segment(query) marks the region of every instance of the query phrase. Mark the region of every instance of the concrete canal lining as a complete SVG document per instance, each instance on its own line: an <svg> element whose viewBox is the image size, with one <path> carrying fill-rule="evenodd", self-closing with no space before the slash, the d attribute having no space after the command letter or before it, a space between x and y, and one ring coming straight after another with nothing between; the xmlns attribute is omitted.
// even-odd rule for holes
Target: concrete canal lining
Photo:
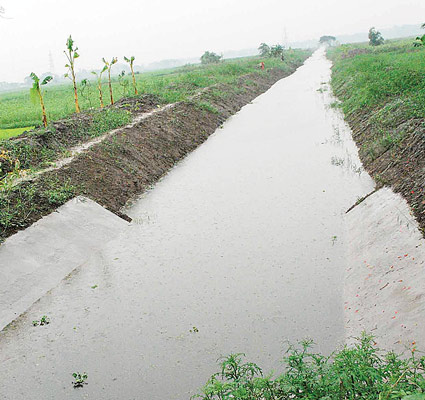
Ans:
<svg viewBox="0 0 425 400"><path fill-rule="evenodd" d="M57 285L70 273L89 259L91 254L99 251L106 243L117 235L128 223L87 198L79 197L70 201L48 216L37 222L29 228L14 235L6 240L0 247L0 330L10 323L29 308L36 301Z"/></svg>
<svg viewBox="0 0 425 400"><path fill-rule="evenodd" d="M363 330L373 333L381 347L401 351L411 349L414 342L421 349L425 349L425 241L406 201L399 194L395 194L390 188L382 188L350 211L347 215L347 272L345 282L344 306L345 312L346 335L348 343Z"/></svg>

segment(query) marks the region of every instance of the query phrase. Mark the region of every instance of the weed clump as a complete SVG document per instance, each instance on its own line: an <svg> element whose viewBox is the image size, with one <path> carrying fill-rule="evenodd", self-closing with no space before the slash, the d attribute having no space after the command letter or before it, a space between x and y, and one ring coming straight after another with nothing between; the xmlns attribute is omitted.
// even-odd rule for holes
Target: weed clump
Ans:
<svg viewBox="0 0 425 400"><path fill-rule="evenodd" d="M50 324L50 318L48 316L44 315L43 315L40 320L36 320L32 321L33 326L42 326Z"/></svg>
<svg viewBox="0 0 425 400"><path fill-rule="evenodd" d="M78 372L76 372L71 375L74 377L74 381L72 383L74 388L78 388L82 387L87 384L88 384L86 381L88 377L87 373L83 372L85 373L82 374Z"/></svg>
<svg viewBox="0 0 425 400"><path fill-rule="evenodd" d="M398 399L425 400L425 357L417 357L414 344L409 358L404 358L394 352L384 353L377 348L373 336L362 334L353 347L346 346L341 350L327 356L312 351L312 340L301 341L298 346L290 345L283 359L285 372L275 378L271 374L265 375L260 367L255 364L243 360L244 354L232 354L222 360L220 365L221 370L212 376L196 397L203 400L223 400L227 399L238 400L291 399L324 399L328 400L353 399L381 400Z"/></svg>

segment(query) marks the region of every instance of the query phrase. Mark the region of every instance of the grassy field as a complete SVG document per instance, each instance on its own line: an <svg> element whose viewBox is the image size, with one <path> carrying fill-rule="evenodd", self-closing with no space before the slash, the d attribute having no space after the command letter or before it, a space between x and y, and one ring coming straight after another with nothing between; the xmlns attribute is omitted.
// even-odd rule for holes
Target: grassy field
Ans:
<svg viewBox="0 0 425 400"><path fill-rule="evenodd" d="M413 38L390 42L380 46L374 47L364 44L345 45L329 49L328 56L333 62L331 85L335 94L340 101L339 105L352 129L354 138L359 148L359 154L365 167L374 178L378 185L389 185L406 198L424 232L425 232L425 47L413 47Z"/></svg>
<svg viewBox="0 0 425 400"><path fill-rule="evenodd" d="M169 70L158 71L136 75L137 83L140 94L149 93L157 95L165 104L186 99L202 88L218 83L231 83L242 75L258 70L257 66L260 60L257 56L230 60L217 64L188 66ZM10 93L0 94L0 129L22 128L39 125L41 121L40 105L31 103L29 90ZM74 105L73 92L71 84L45 86L45 101L49 120L56 120L64 117L74 112ZM96 82L92 81L90 87L83 92L79 94L80 105L83 110L93 107L99 107L99 99ZM133 94L133 92L129 76L129 84L126 91L116 78L113 83L114 99L116 100ZM299 60L303 56L302 51L289 51L284 54L288 62ZM264 59L266 68L277 67L286 67L278 58ZM103 81L104 100L108 105L109 95L107 82Z"/></svg>
<svg viewBox="0 0 425 400"><path fill-rule="evenodd" d="M5 139L7 139L11 137L17 136L21 134L25 131L26 131L30 130L34 128L34 126L30 126L26 127L20 128L0 129L0 140Z"/></svg>

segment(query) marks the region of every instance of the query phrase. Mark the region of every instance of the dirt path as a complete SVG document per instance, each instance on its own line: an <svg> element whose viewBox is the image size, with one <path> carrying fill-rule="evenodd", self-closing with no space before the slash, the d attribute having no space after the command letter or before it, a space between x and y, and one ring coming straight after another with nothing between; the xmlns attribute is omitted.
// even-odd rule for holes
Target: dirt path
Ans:
<svg viewBox="0 0 425 400"><path fill-rule="evenodd" d="M373 182L361 169L354 146L339 117L326 106L330 101L324 82L329 81L330 65L320 50L291 76L280 81L244 108L174 169L152 189L125 210L133 219L132 224L109 242L103 239L88 256L88 260L33 306L0 336L0 367L2 398L17 400L32 398L55 399L188 399L216 368L216 358L231 352L245 352L250 359L268 368L277 368L287 340L293 341L308 336L316 340L321 351L329 352L345 340L342 290L345 270L344 213L358 198L373 190ZM81 389L73 389L71 373L88 372L88 385ZM31 322L45 314L51 318L51 324L34 328Z"/></svg>

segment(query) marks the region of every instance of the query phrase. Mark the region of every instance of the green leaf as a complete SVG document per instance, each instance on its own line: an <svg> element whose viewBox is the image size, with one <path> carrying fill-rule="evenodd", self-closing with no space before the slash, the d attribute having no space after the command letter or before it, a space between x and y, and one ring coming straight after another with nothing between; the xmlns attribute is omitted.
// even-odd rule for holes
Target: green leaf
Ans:
<svg viewBox="0 0 425 400"><path fill-rule="evenodd" d="M52 76L49 76L45 77L41 83L41 85L45 85L50 82L53 78Z"/></svg>
<svg viewBox="0 0 425 400"><path fill-rule="evenodd" d="M30 76L34 82L34 84L37 84L38 86L39 80L39 79L37 75L33 72L32 73L31 71Z"/></svg>
<svg viewBox="0 0 425 400"><path fill-rule="evenodd" d="M73 50L73 46L74 42L71 36L71 34L67 40L66 44L67 48L70 52Z"/></svg>

